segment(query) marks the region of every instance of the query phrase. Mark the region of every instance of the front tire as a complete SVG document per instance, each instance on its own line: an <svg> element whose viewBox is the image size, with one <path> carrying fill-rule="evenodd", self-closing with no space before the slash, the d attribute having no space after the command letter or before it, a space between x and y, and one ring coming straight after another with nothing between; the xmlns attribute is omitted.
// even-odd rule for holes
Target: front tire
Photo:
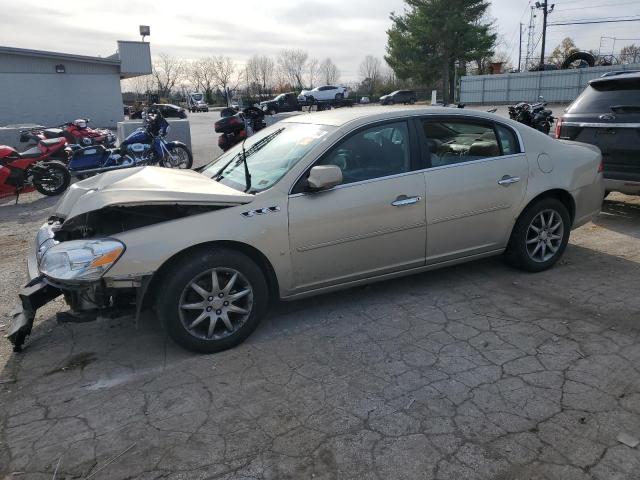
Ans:
<svg viewBox="0 0 640 480"><path fill-rule="evenodd" d="M266 314L269 301L267 282L261 270L254 261L242 253L229 249L220 248L213 250L202 250L173 264L163 276L162 292L158 295L156 306L160 317L169 335L176 343L189 350L202 353L213 353L234 347L243 341L254 331L262 317Z"/></svg>
<svg viewBox="0 0 640 480"><path fill-rule="evenodd" d="M162 161L162 166L166 168L185 169L191 169L193 162L193 158L192 154L188 148L184 145L176 145L170 150L169 150L171 157L169 157L169 154L166 154Z"/></svg>
<svg viewBox="0 0 640 480"><path fill-rule="evenodd" d="M71 182L71 176L67 168L62 162L56 161L48 161L45 166L45 171L33 177L33 184L37 191L42 194L48 196L57 196L64 192L69 186Z"/></svg>
<svg viewBox="0 0 640 480"><path fill-rule="evenodd" d="M505 254L506 258L513 266L529 272L539 272L549 269L557 262L564 252L570 236L571 222L569 214L563 203L554 198L543 198L526 208L519 217L514 228Z"/></svg>

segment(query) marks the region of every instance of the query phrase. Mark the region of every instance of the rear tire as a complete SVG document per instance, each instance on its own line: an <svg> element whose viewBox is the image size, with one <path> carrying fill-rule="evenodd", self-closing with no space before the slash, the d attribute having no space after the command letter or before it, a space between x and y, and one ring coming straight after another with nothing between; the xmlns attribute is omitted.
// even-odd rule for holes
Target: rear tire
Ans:
<svg viewBox="0 0 640 480"><path fill-rule="evenodd" d="M554 198L548 197L540 200L527 207L521 214L513 229L505 255L506 260L512 265L520 269L531 272L540 272L551 268L560 258L565 250L570 236L571 222L569 214L563 203Z"/></svg>
<svg viewBox="0 0 640 480"><path fill-rule="evenodd" d="M266 314L269 301L268 286L262 270L247 256L237 251L223 248L204 249L194 253L173 264L162 277L162 287L156 301L156 305L159 316L169 335L177 344L189 350L202 353L213 353L231 348L242 342L254 331L262 317ZM212 279L215 274L217 285L214 285Z"/></svg>
<svg viewBox="0 0 640 480"><path fill-rule="evenodd" d="M71 176L67 168L62 162L56 161L50 161L45 164L46 173L40 174L36 177L34 175L33 184L37 191L42 194L48 196L57 196L64 192L69 186L71 182Z"/></svg>

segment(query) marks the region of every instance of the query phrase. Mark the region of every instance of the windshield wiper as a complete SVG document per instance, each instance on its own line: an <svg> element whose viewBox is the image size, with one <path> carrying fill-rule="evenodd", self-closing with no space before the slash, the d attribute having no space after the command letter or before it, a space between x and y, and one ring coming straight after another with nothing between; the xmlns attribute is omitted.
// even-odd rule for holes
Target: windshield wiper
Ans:
<svg viewBox="0 0 640 480"><path fill-rule="evenodd" d="M241 162L245 162L245 181L248 173L248 167L246 163L246 158L250 156L254 153L259 150L284 130L284 128L281 128L264 137L255 143L247 150L245 150L246 137L241 144L242 150L241 154L234 156L219 169L211 178L217 181L224 178L223 173L226 168L237 159L237 166ZM250 173L249 175L249 182L250 180Z"/></svg>
<svg viewBox="0 0 640 480"><path fill-rule="evenodd" d="M251 187L251 176L248 168L246 151L245 150L245 144L247 137L245 137L242 143L242 159L244 166L245 178L245 182L246 186L245 193L249 191Z"/></svg>

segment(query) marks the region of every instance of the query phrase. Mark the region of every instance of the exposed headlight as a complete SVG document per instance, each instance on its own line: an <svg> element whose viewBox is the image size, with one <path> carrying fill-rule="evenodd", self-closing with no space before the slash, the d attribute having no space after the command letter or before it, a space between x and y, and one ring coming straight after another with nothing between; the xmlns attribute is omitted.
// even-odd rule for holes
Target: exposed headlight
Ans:
<svg viewBox="0 0 640 480"><path fill-rule="evenodd" d="M41 273L54 279L61 280L77 280L88 281L97 280L115 263L125 250L124 244L116 240L110 239L92 239L90 240L78 240L63 242L48 249L42 258L39 267Z"/></svg>

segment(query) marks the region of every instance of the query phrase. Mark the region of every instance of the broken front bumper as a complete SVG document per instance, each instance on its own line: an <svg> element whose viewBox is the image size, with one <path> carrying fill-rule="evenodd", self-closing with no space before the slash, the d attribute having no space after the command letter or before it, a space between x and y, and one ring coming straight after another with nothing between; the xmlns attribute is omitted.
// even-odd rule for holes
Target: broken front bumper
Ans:
<svg viewBox="0 0 640 480"><path fill-rule="evenodd" d="M37 309L59 296L62 292L57 288L45 282L43 277L36 277L29 282L19 293L20 304L14 310L11 314L12 317L10 326L6 336L14 346L14 352L20 352L26 338L31 332L35 316Z"/></svg>

